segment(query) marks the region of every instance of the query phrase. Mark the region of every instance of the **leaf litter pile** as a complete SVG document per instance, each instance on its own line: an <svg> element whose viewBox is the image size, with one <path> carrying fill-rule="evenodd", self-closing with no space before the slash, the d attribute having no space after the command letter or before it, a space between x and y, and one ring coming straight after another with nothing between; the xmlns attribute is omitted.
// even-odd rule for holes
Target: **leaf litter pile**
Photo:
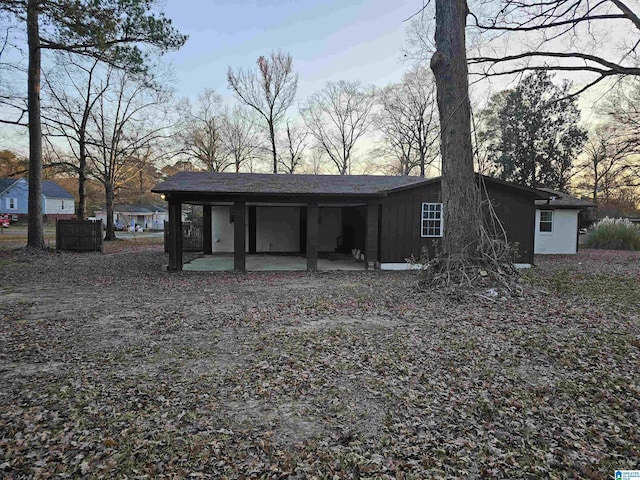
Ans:
<svg viewBox="0 0 640 480"><path fill-rule="evenodd" d="M538 258L538 267L523 274L525 296L484 301L480 297L456 298L415 289L416 275L408 272L262 273L165 273L166 255L156 251L110 254L26 254L18 250L0 253L0 421L0 477L5 478L345 478L611 478L615 469L637 469L640 451L640 253L585 250L576 256Z"/></svg>

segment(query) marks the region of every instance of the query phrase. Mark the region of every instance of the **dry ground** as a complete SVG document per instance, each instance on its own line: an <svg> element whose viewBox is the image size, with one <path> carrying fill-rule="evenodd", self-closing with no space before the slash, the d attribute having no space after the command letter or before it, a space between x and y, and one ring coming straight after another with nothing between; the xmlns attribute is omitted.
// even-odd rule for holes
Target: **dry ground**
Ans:
<svg viewBox="0 0 640 480"><path fill-rule="evenodd" d="M138 251L107 254L27 254L21 251L0 251L0 476L4 478L200 478L611 478L615 469L640 469L640 253L586 251L576 256L539 259L539 267L526 274L527 292L523 298L485 299L471 295L456 299L416 291L414 273L199 273L169 274L160 270L167 259L157 246Z"/></svg>

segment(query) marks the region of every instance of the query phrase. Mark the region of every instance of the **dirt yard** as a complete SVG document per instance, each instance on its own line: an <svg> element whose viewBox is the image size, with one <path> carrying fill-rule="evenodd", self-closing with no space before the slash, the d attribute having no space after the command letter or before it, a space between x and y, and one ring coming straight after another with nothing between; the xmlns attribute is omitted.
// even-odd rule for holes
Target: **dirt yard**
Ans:
<svg viewBox="0 0 640 480"><path fill-rule="evenodd" d="M156 245L136 251L107 254L27 254L22 251L0 251L0 478L324 478L611 478L615 469L638 469L640 446L640 253L585 251L574 257L539 258L539 267L525 274L524 298L449 297L415 290L416 274L372 272L300 273L166 273L160 269L168 260Z"/></svg>

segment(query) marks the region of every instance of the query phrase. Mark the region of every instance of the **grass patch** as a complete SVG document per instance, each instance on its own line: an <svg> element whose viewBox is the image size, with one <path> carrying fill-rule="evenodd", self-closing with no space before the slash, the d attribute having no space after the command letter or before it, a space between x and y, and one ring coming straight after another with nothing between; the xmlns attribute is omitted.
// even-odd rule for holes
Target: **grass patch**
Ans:
<svg viewBox="0 0 640 480"><path fill-rule="evenodd" d="M617 306L628 312L638 309L638 300L640 296L640 285L636 278L624 277L616 277L604 274L597 274L585 276L576 274L565 268L546 275L541 275L534 270L523 273L522 277L531 285L544 288L560 296L581 296L589 301Z"/></svg>

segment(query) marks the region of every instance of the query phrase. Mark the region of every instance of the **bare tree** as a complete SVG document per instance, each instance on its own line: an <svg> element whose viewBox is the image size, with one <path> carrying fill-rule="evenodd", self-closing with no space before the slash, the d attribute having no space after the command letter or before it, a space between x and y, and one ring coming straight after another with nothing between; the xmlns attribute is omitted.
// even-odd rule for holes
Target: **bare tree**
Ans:
<svg viewBox="0 0 640 480"><path fill-rule="evenodd" d="M234 92L238 99L253 109L265 120L269 134L273 164L273 173L277 173L278 159L276 141L276 126L293 102L297 91L298 74L294 74L292 56L288 53L281 51L271 52L270 57L260 56L256 62L257 70L242 70L234 71L229 67L227 77L229 86Z"/></svg>
<svg viewBox="0 0 640 480"><path fill-rule="evenodd" d="M614 89L611 90L603 102L601 102L597 112L604 117L606 123L610 124L620 135L624 134L630 141L634 141L640 149L640 78L630 77L619 82Z"/></svg>
<svg viewBox="0 0 640 480"><path fill-rule="evenodd" d="M424 177L426 168L439 158L439 126L436 101L435 82L431 73L426 67L419 66L405 73L400 83L386 87L378 95L382 109L376 117L376 126L382 132L384 144L381 151L387 156L391 156L396 160L398 167L397 173L408 176L415 168L419 168L420 176Z"/></svg>
<svg viewBox="0 0 640 480"><path fill-rule="evenodd" d="M326 173L325 166L326 168L326 152L321 147L315 146L311 146L307 151L306 160L299 168L300 173L318 175Z"/></svg>
<svg viewBox="0 0 640 480"><path fill-rule="evenodd" d="M529 70L552 70L566 72L579 72L591 74L591 79L573 95L578 94L607 78L640 75L638 52L637 48L640 41L640 7L636 1L624 0L570 0L476 0L478 12L473 16L475 28L494 39L494 51L469 58L470 65L482 66L481 73L486 76L503 75L523 72ZM623 40L611 38L612 31Z"/></svg>
<svg viewBox="0 0 640 480"><path fill-rule="evenodd" d="M251 113L236 105L226 117L226 120L223 126L223 141L225 150L229 156L236 173L240 172L243 166L258 156L263 147L261 138L255 120Z"/></svg>
<svg viewBox="0 0 640 480"><path fill-rule="evenodd" d="M294 125L287 119L284 137L282 141L284 148L280 150L279 159L280 164L283 168L285 173L293 174L300 167L303 160L304 152L307 147L306 141L309 133L308 129L300 125Z"/></svg>
<svg viewBox="0 0 640 480"><path fill-rule="evenodd" d="M160 88L122 72L110 72L113 77L111 83L112 87L100 97L95 108L91 111L92 127L92 135L90 143L90 158L93 165L93 175L104 186L107 217L107 225L105 240L115 240L113 219L114 201L118 191L124 184L132 180L153 158L155 143L165 138L165 131L168 126L161 119L166 113L162 108L168 104L167 93Z"/></svg>
<svg viewBox="0 0 640 480"><path fill-rule="evenodd" d="M373 120L371 113L374 103L374 91L372 87L365 87L356 81L339 81L337 82L328 82L322 90L309 97L301 109L302 116L311 134L326 153L337 169L340 175L350 174L354 147L357 142L368 130Z"/></svg>
<svg viewBox="0 0 640 480"><path fill-rule="evenodd" d="M22 85L26 74L26 67L18 62L8 60L20 55L19 39L15 37L19 28L10 16L0 16L0 107L2 111L0 118L0 124L12 126L25 126L27 116L27 98Z"/></svg>
<svg viewBox="0 0 640 480"><path fill-rule="evenodd" d="M57 157L54 163L64 166L75 173L78 179L78 193L79 199L76 211L77 218L86 219L88 195L86 185L88 176L87 167L88 130L91 112L96 103L109 87L110 76L102 77L102 83L95 80L100 77L100 62L93 60L84 61L65 53L60 53L58 57L62 72L61 78L57 78L57 84L54 85L50 75L45 76L45 83L48 88L42 117L45 122L46 139L62 138L72 153L71 158L66 151L61 153L57 143L50 143L51 152Z"/></svg>
<svg viewBox="0 0 640 480"><path fill-rule="evenodd" d="M198 102L195 109L187 98L178 106L178 111L182 120L182 124L177 136L181 144L179 152L185 157L201 164L207 171L222 172L233 164L233 160L224 145L224 132L227 119L227 114L222 97L212 89L207 89L198 98Z"/></svg>

